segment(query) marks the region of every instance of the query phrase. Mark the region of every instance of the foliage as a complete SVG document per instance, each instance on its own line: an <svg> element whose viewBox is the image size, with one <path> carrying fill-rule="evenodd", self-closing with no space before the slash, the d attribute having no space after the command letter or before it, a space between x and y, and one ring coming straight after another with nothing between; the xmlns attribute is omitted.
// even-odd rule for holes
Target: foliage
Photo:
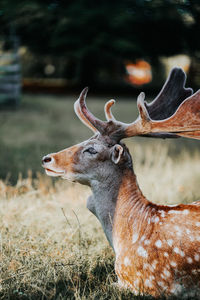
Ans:
<svg viewBox="0 0 200 300"><path fill-rule="evenodd" d="M64 60L68 60L65 77L75 80L84 84L94 85L96 81L109 78L116 82L120 74L124 72L123 65L125 60L134 60L141 57L155 63L158 57L165 55L167 56L183 52L187 52L194 56L195 52L200 50L200 43L197 38L200 31L199 15L200 9L199 1L193 0L181 1L139 0L135 1L131 0L119 1L121 0L109 1L103 0L95 2L92 0L78 0L74 1L54 0L39 1L37 0L22 1L10 0L2 0L0 22L2 30L7 34L11 25L15 28L17 33L20 37L22 44L28 46L32 51L41 55L47 55L62 56Z"/></svg>

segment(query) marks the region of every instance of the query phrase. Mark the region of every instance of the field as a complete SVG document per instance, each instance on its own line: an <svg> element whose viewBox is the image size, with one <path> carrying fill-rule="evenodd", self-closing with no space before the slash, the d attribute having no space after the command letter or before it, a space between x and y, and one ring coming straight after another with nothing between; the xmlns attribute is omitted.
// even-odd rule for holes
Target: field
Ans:
<svg viewBox="0 0 200 300"><path fill-rule="evenodd" d="M116 278L114 271L114 256L95 217L86 208L86 200L91 190L81 185L69 183L63 180L53 179L46 176L41 167L41 157L48 153L57 151L90 137L91 133L77 118L73 112L74 97L35 96L25 95L20 108L16 110L0 110L0 158L0 254L1 258L0 299L108 299L150 299L146 297L137 297L127 291L120 290L115 286ZM140 185L147 198L157 203L187 203L200 199L199 183L200 179L199 163L200 159L199 142L187 140L160 141L151 139L134 138L127 141L133 157L134 167ZM135 102L130 99L119 98L114 113L118 119L130 123L137 115ZM103 99L95 97L94 101L89 97L88 106L98 116L103 118L103 105L108 98Z"/></svg>

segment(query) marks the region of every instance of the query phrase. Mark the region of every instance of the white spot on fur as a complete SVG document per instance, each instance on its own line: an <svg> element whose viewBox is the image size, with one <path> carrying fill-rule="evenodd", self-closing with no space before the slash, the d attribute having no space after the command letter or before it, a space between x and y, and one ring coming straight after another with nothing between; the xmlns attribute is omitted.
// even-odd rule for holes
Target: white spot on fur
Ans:
<svg viewBox="0 0 200 300"><path fill-rule="evenodd" d="M173 244L173 240L172 239L168 239L167 242L167 244L171 247Z"/></svg>
<svg viewBox="0 0 200 300"><path fill-rule="evenodd" d="M186 229L186 233L189 234L190 234L191 231L188 229Z"/></svg>
<svg viewBox="0 0 200 300"><path fill-rule="evenodd" d="M172 250L176 253L179 254L183 257L185 256L185 253L177 247L176 247Z"/></svg>
<svg viewBox="0 0 200 300"><path fill-rule="evenodd" d="M185 255L184 251L181 250L180 253L180 254L183 258Z"/></svg>
<svg viewBox="0 0 200 300"><path fill-rule="evenodd" d="M162 241L161 240L157 240L155 244L157 246L155 247L161 248L162 246Z"/></svg>
<svg viewBox="0 0 200 300"><path fill-rule="evenodd" d="M190 235L189 237L192 242L195 240L194 237L195 236Z"/></svg>
<svg viewBox="0 0 200 300"><path fill-rule="evenodd" d="M129 258L127 257L125 257L124 260L124 265L126 266L130 266L131 264L131 262Z"/></svg>
<svg viewBox="0 0 200 300"><path fill-rule="evenodd" d="M151 268L150 264L146 263L144 263L143 266L144 269L150 269Z"/></svg>
<svg viewBox="0 0 200 300"><path fill-rule="evenodd" d="M150 241L149 240L145 240L144 243L145 245L149 245L150 243Z"/></svg>
<svg viewBox="0 0 200 300"><path fill-rule="evenodd" d="M134 233L132 239L132 243L134 244L138 239L138 234L136 233Z"/></svg>
<svg viewBox="0 0 200 300"><path fill-rule="evenodd" d="M177 283L175 284L173 284L172 288L170 290L171 293L178 294L182 291L183 287L183 286Z"/></svg>
<svg viewBox="0 0 200 300"><path fill-rule="evenodd" d="M166 252L164 252L164 256L167 257L169 257L169 254Z"/></svg>
<svg viewBox="0 0 200 300"><path fill-rule="evenodd" d="M192 273L196 275L197 273L199 276L200 272L200 269L194 269L193 268Z"/></svg>
<svg viewBox="0 0 200 300"><path fill-rule="evenodd" d="M157 218L156 216L154 222L157 223L158 223L160 219L159 219L158 215Z"/></svg>
<svg viewBox="0 0 200 300"><path fill-rule="evenodd" d="M141 256L146 258L147 257L148 257L147 251L141 246L139 246L137 250L137 253Z"/></svg>
<svg viewBox="0 0 200 300"><path fill-rule="evenodd" d="M177 266L176 262L172 261L171 260L170 264L172 267L176 267Z"/></svg>
<svg viewBox="0 0 200 300"><path fill-rule="evenodd" d="M144 241L146 237L145 236L144 234L141 238L141 241Z"/></svg>
<svg viewBox="0 0 200 300"><path fill-rule="evenodd" d="M169 210L168 214L180 214L180 211L176 210Z"/></svg>
<svg viewBox="0 0 200 300"><path fill-rule="evenodd" d="M161 274L161 278L165 280L166 278L167 277L163 274Z"/></svg>
<svg viewBox="0 0 200 300"><path fill-rule="evenodd" d="M139 279L136 279L133 283L136 288L137 288L137 287L139 284Z"/></svg>
<svg viewBox="0 0 200 300"><path fill-rule="evenodd" d="M148 278L147 280L146 278L145 283L146 286L151 288L152 287L153 287L152 283Z"/></svg>
<svg viewBox="0 0 200 300"><path fill-rule="evenodd" d="M176 246L173 250L175 253L180 254L180 249L177 247Z"/></svg>
<svg viewBox="0 0 200 300"><path fill-rule="evenodd" d="M187 257L187 261L190 265L193 261L191 257Z"/></svg>
<svg viewBox="0 0 200 300"><path fill-rule="evenodd" d="M162 218L166 217L165 216L165 211L164 210L160 210L159 213L160 213Z"/></svg>
<svg viewBox="0 0 200 300"><path fill-rule="evenodd" d="M157 284L163 288L166 288L166 286L163 281L158 281Z"/></svg>
<svg viewBox="0 0 200 300"><path fill-rule="evenodd" d="M196 260L194 261L199 261L200 257L199 254L195 254L194 258Z"/></svg>
<svg viewBox="0 0 200 300"><path fill-rule="evenodd" d="M154 260L152 264L152 267L155 271L156 268L156 264L157 266L158 262L157 260Z"/></svg>
<svg viewBox="0 0 200 300"><path fill-rule="evenodd" d="M179 214L188 215L189 214L189 210L187 209L183 210L171 210L167 213L172 214Z"/></svg>
<svg viewBox="0 0 200 300"><path fill-rule="evenodd" d="M180 227L179 226L175 226L176 232L177 235L180 236L182 235L182 231Z"/></svg>
<svg viewBox="0 0 200 300"><path fill-rule="evenodd" d="M196 222L196 226L199 227L200 227L200 222Z"/></svg>
<svg viewBox="0 0 200 300"><path fill-rule="evenodd" d="M164 273L166 277L170 277L171 275L171 273L166 269L164 269L163 272Z"/></svg>

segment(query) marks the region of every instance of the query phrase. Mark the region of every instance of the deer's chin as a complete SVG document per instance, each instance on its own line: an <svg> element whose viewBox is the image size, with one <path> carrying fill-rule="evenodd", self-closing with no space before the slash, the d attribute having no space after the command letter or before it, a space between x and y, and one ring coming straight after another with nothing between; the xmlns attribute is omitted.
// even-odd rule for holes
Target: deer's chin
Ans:
<svg viewBox="0 0 200 300"><path fill-rule="evenodd" d="M47 168L45 168L45 171L48 176L56 177L60 177L64 176L65 172L66 171L58 171Z"/></svg>
<svg viewBox="0 0 200 300"><path fill-rule="evenodd" d="M88 180L84 179L82 175L76 174L69 172L64 173L66 174L61 175L62 179L64 179L74 183L78 183L82 184L86 185L84 184L88 185Z"/></svg>
<svg viewBox="0 0 200 300"><path fill-rule="evenodd" d="M74 178L74 174L73 174L69 172L65 172L65 173L61 175L62 179L68 180L68 181L72 182L76 182L76 179Z"/></svg>

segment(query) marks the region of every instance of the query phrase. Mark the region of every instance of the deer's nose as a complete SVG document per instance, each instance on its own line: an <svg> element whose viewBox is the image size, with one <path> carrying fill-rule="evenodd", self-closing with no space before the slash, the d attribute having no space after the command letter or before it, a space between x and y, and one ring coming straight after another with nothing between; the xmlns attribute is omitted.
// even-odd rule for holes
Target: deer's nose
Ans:
<svg viewBox="0 0 200 300"><path fill-rule="evenodd" d="M49 156L45 156L44 158L43 156L42 162L43 164L48 163L52 161L52 158Z"/></svg>

